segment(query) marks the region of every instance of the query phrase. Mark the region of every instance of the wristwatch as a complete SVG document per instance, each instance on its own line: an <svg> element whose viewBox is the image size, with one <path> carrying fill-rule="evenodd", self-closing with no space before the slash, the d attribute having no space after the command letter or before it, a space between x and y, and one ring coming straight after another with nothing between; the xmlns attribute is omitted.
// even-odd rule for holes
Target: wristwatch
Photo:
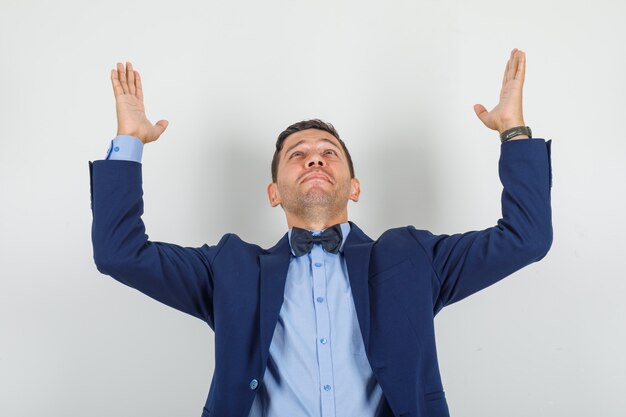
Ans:
<svg viewBox="0 0 626 417"><path fill-rule="evenodd" d="M500 134L501 144L516 136L521 135L528 135L529 138L532 138L532 133L530 127L526 126L519 126L506 130Z"/></svg>

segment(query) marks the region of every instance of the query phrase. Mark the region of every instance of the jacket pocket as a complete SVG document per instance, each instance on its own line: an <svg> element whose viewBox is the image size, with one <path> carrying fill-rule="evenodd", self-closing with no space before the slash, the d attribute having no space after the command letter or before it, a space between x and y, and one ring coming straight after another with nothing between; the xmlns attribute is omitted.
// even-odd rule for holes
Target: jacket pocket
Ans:
<svg viewBox="0 0 626 417"><path fill-rule="evenodd" d="M381 271L377 271L372 274L369 279L370 285L377 285L390 279L400 274L409 270L412 265L410 258L405 258L404 260L396 264Z"/></svg>

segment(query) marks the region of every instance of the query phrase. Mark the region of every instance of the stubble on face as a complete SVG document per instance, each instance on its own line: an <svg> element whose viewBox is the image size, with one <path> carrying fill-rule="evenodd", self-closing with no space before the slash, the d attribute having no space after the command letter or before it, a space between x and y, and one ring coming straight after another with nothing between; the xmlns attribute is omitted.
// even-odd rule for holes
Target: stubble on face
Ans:
<svg viewBox="0 0 626 417"><path fill-rule="evenodd" d="M322 186L314 185L305 190L302 189L302 182L292 186L278 181L277 186L282 197L284 209L294 214L303 219L311 221L317 221L321 219L331 218L342 212L345 208L349 199L350 185L350 179L339 183L336 187L331 190L326 190ZM310 181L324 181L314 179Z"/></svg>

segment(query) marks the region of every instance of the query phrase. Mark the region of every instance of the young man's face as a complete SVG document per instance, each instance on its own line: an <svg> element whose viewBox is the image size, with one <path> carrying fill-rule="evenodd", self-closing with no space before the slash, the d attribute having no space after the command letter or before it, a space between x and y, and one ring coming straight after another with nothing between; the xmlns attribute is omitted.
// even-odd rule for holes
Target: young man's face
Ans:
<svg viewBox="0 0 626 417"><path fill-rule="evenodd" d="M338 140L331 134L325 131L317 129L307 129L291 134L284 142L281 151L278 165L276 182L268 185L268 196L273 207L282 204L285 210L296 214L311 207L326 207L330 210L345 208L349 199L357 202L360 192L358 179L350 177L349 165L345 154Z"/></svg>

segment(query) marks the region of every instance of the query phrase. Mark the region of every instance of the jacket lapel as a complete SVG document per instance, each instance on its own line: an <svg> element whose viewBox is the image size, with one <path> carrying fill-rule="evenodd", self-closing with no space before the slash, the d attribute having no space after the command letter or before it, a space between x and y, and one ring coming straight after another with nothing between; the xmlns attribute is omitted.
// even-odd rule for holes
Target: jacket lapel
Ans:
<svg viewBox="0 0 626 417"><path fill-rule="evenodd" d="M281 240L273 247L267 250L267 253L260 255L260 334L262 369L265 369L269 353L269 348L282 305L284 298L284 291L291 253L287 235L286 233Z"/></svg>
<svg viewBox="0 0 626 417"><path fill-rule="evenodd" d="M354 223L350 222L351 230L345 243L343 250L347 266L351 288L358 320L364 343L366 353L369 353L370 313L368 278L369 264L372 247L374 242L359 228Z"/></svg>

